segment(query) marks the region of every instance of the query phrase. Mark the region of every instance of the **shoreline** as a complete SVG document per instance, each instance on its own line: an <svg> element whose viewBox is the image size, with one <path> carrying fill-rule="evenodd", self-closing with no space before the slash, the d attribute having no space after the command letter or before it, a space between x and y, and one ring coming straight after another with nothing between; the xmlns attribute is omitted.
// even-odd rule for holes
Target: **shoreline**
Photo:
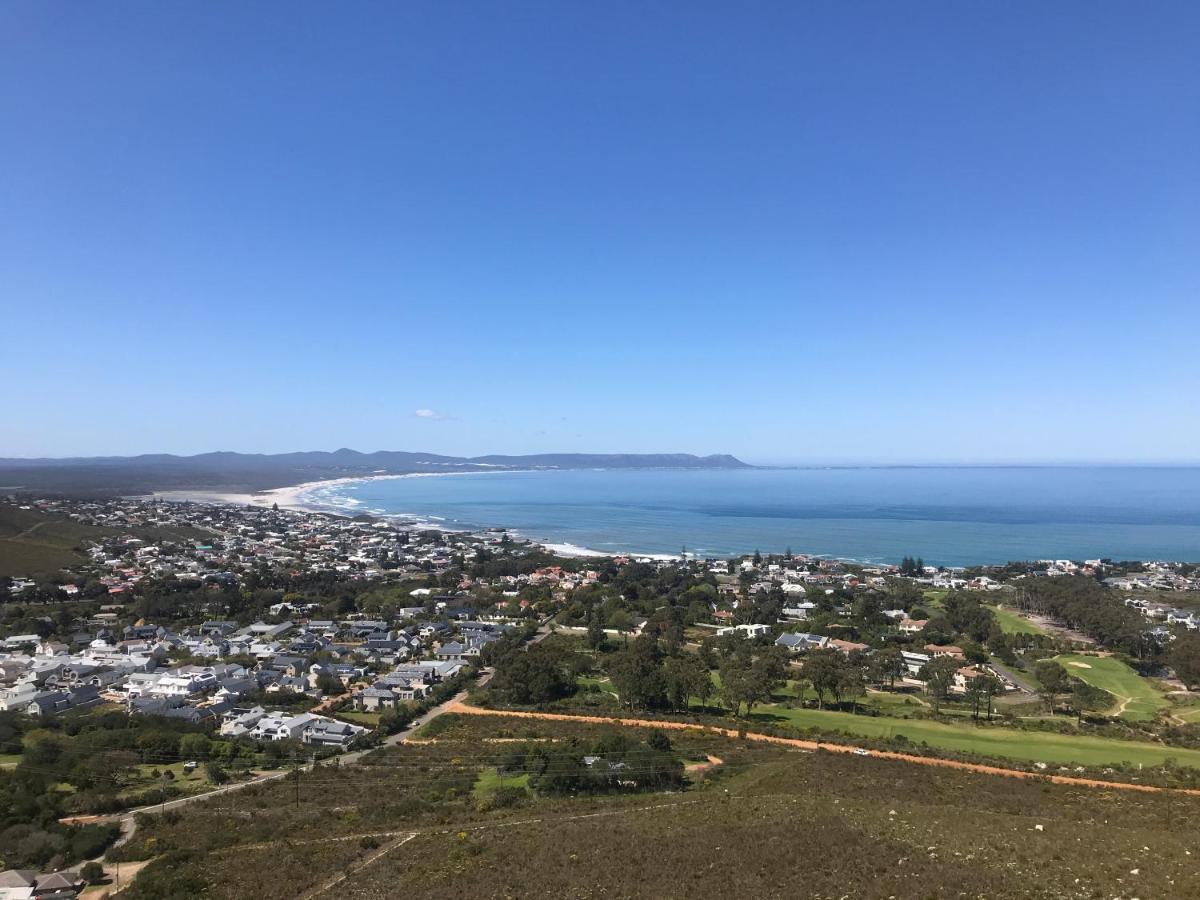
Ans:
<svg viewBox="0 0 1200 900"><path fill-rule="evenodd" d="M314 490L357 483L420 477L444 477L462 475L483 475L530 471L498 469L489 471L429 472L369 475L319 480L253 492L233 492L190 490L156 491L150 495L153 500L266 508L275 507L296 512L351 517L356 514L350 509L325 506L318 503L306 502L305 495ZM687 558L678 554L646 553L632 551L605 552L567 542L529 538L510 528L505 528L506 533L537 546L554 555L566 558L593 558L598 559L625 556L641 560L672 561ZM416 528L482 535L495 529L455 529L420 520L417 516L401 514L381 514L364 510L361 514L388 520L407 520Z"/></svg>
<svg viewBox="0 0 1200 900"><path fill-rule="evenodd" d="M173 502L187 502L260 507L264 508L277 505L282 509L297 511L343 515L345 511L337 512L316 504L304 502L303 496L313 490L357 483L366 483L374 481L422 477L440 477L460 475L494 474L498 472L525 471L521 470L498 470L490 471L390 473L323 479L293 485L250 492L237 492L190 490L155 491L150 494L152 499Z"/></svg>
<svg viewBox="0 0 1200 900"><path fill-rule="evenodd" d="M464 475L531 473L537 469L490 469L480 470L365 474L315 480L257 491L187 490L154 491L148 496L155 500L263 508L273 507L303 513L351 518L365 516L390 522L395 526L410 529L482 535L503 530L514 538L540 547L549 553L568 558L609 558L619 556L658 561L689 559L734 559L748 554L736 552L671 553L660 548L649 553L624 544L618 533L615 540L604 540L600 549L574 543L560 534L529 535L506 523L478 523L450 521L433 514L388 511L388 502L369 507L363 499L350 495L328 495L341 487L381 480L412 478L436 478ZM1106 556L1101 551L1089 550L1087 555L1072 556L1065 552L1010 556L1005 561L981 562L975 559L963 562L944 562L948 569L1003 566L1008 559L1027 560L1070 558L1076 562ZM802 548L796 555L865 566L888 566L888 558L877 554L844 556L826 551L808 552ZM1112 558L1186 561L1186 557L1166 555L1132 556L1126 553Z"/></svg>

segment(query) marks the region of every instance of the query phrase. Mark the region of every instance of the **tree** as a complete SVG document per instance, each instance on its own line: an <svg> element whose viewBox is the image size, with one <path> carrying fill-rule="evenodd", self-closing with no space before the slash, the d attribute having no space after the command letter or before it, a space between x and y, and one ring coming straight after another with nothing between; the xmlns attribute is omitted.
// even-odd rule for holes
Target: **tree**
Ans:
<svg viewBox="0 0 1200 900"><path fill-rule="evenodd" d="M105 872L101 864L95 861L88 861L79 871L79 875L87 884L92 885L101 884L105 878Z"/></svg>
<svg viewBox="0 0 1200 900"><path fill-rule="evenodd" d="M733 656L726 656L721 661L719 670L720 682L720 696L722 700L731 710L735 717L741 715L741 705L751 692L749 681L749 672L745 665Z"/></svg>
<svg viewBox="0 0 1200 900"><path fill-rule="evenodd" d="M878 652L871 656L869 663L869 672L872 679L879 684L888 683L889 687L894 688L896 678L902 677L907 670L901 651L895 647L889 647Z"/></svg>
<svg viewBox="0 0 1200 900"><path fill-rule="evenodd" d="M801 670L803 678L810 684L817 695L819 709L823 708L826 695L836 698L840 695L841 672L845 665L845 657L837 650L812 650L805 656Z"/></svg>
<svg viewBox="0 0 1200 900"><path fill-rule="evenodd" d="M570 695L575 689L574 677L567 671L566 659L562 651L546 644L535 644L526 649L512 648L495 662L495 673L491 682L491 689L509 702L520 704L542 704Z"/></svg>
<svg viewBox="0 0 1200 900"><path fill-rule="evenodd" d="M637 637L628 647L611 656L608 666L610 678L621 700L632 708L652 708L666 705L666 681L661 663L661 652L655 639L650 634Z"/></svg>
<svg viewBox="0 0 1200 900"><path fill-rule="evenodd" d="M178 754L180 759L189 760L198 760L207 759L209 755L211 742L206 735L198 733L189 733L181 736L179 742Z"/></svg>
<svg viewBox="0 0 1200 900"><path fill-rule="evenodd" d="M1048 711L1053 713L1059 696L1070 692L1069 676L1064 668L1058 663L1051 660L1042 660L1035 665L1034 674L1040 686L1038 692L1047 706Z"/></svg>
<svg viewBox="0 0 1200 900"><path fill-rule="evenodd" d="M989 674L983 674L972 679L970 683L978 693L982 700L986 700L988 722L992 719L994 697L1004 692L1004 683L996 676Z"/></svg>
<svg viewBox="0 0 1200 900"><path fill-rule="evenodd" d="M782 685L787 667L786 654L777 653L778 648L771 647L752 662L748 656L749 651L726 655L720 664L721 697L737 717L741 715L741 706L745 704L747 717L751 713L754 706L770 699L772 692Z"/></svg>
<svg viewBox="0 0 1200 900"><path fill-rule="evenodd" d="M839 674L838 683L838 692L839 700L850 700L852 707L852 713L857 713L857 701L866 693L866 687L861 666L847 664Z"/></svg>
<svg viewBox="0 0 1200 900"><path fill-rule="evenodd" d="M626 642L628 642L628 633L634 629L634 622L630 614L625 609L618 609L613 612L609 618L608 626L622 634Z"/></svg>
<svg viewBox="0 0 1200 900"><path fill-rule="evenodd" d="M967 679L964 696L964 700L972 706L972 719L978 719L980 706L983 698L983 694L979 686L976 682L977 678Z"/></svg>
<svg viewBox="0 0 1200 900"><path fill-rule="evenodd" d="M763 652L752 664L749 671L748 690L745 698L747 705L747 716L751 712L754 705L764 702L769 702L774 691L784 684L788 665L785 650L772 646Z"/></svg>
<svg viewBox="0 0 1200 900"><path fill-rule="evenodd" d="M595 650L600 650L605 644L606 636L602 624L597 616L593 616L588 625L587 632L587 642L590 649Z"/></svg>
<svg viewBox="0 0 1200 900"><path fill-rule="evenodd" d="M229 776L226 770L218 763L214 761L209 761L205 763L205 769L208 780L212 783L218 785L224 784L229 781Z"/></svg>
<svg viewBox="0 0 1200 900"><path fill-rule="evenodd" d="M1200 635L1190 633L1178 636L1172 644L1168 659L1169 664L1174 670L1177 676L1189 690L1195 689L1200 683Z"/></svg>
<svg viewBox="0 0 1200 900"><path fill-rule="evenodd" d="M1081 724L1082 719L1086 712L1104 710L1110 708L1113 697L1108 692L1089 684L1081 679L1071 679L1071 689L1072 705L1077 714L1077 724Z"/></svg>
<svg viewBox="0 0 1200 900"><path fill-rule="evenodd" d="M954 684L954 677L958 670L959 664L958 660L950 656L942 656L933 659L922 667L920 674L926 684L926 690L933 699L935 716L940 710L940 706L948 697Z"/></svg>
<svg viewBox="0 0 1200 900"><path fill-rule="evenodd" d="M689 698L695 697L702 702L710 696L713 686L708 670L697 656L689 653L667 658L664 664L664 673L667 697L673 707L677 709L687 709Z"/></svg>

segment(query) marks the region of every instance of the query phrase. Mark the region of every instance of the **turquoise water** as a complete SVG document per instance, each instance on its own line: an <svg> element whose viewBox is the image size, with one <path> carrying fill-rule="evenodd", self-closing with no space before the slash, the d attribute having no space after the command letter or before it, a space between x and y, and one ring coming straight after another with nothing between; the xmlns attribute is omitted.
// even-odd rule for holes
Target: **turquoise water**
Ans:
<svg viewBox="0 0 1200 900"><path fill-rule="evenodd" d="M1049 558L1086 558L1200 560L1200 468L1148 467L1030 468L873 468L709 470L596 470L512 472L382 479L325 486L309 492L305 501L324 508L405 516L450 529L505 527L528 538L612 553L678 554L682 547L699 555L722 556L760 551L808 553L858 560L896 562L905 555L923 556L927 562L952 565Z"/></svg>

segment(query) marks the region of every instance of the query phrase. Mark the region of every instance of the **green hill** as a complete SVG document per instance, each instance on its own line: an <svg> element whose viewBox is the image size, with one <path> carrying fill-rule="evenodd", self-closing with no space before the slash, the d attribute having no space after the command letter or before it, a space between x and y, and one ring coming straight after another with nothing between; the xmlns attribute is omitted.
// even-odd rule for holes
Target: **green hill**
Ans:
<svg viewBox="0 0 1200 900"><path fill-rule="evenodd" d="M83 524L68 518L7 504L0 504L0 577L27 577L52 574L63 568L85 562L87 558L80 548L87 543L130 533L144 540L167 540L190 541L205 536L204 532L189 528L138 527L126 529L107 528Z"/></svg>

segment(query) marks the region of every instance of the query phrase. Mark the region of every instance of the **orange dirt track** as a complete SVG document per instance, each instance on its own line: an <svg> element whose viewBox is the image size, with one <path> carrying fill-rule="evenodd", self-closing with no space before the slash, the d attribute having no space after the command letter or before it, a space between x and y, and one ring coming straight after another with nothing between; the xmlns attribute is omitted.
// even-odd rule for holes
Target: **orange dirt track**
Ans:
<svg viewBox="0 0 1200 900"><path fill-rule="evenodd" d="M888 751L866 750L865 755L874 758L895 760L918 765L947 768L1005 777L1046 781L1057 784L1151 793L1169 793L1200 797L1200 789L1171 788L1060 775L1048 775L1020 770ZM680 730L693 730L735 738L740 737L738 730L680 722L630 718L588 716L540 712L495 710L471 706L455 700L446 709L447 713L512 717ZM855 753L855 746L820 742L747 732L743 739L810 751L819 750L838 753Z"/></svg>

